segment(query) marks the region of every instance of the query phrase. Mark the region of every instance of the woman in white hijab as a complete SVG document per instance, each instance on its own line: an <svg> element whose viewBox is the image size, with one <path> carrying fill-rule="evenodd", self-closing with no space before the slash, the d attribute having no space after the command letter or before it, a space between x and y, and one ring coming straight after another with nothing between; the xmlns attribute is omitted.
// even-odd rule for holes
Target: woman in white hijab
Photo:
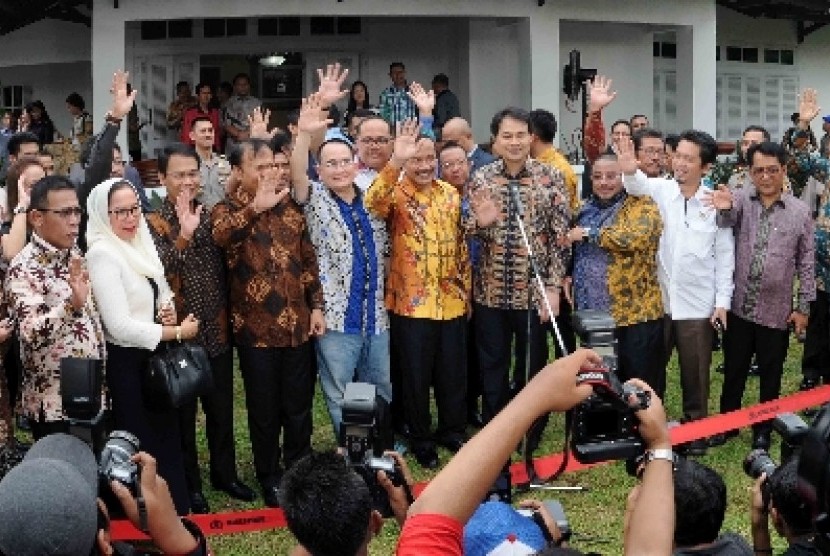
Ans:
<svg viewBox="0 0 830 556"><path fill-rule="evenodd" d="M198 331L198 321L190 314L178 325L172 301L172 294L141 209L139 198L133 186L122 178L114 178L101 183L92 190L87 200L88 225L86 232L88 251L86 255L93 294L99 309L107 342L106 379L112 402L115 428L130 432L138 437L142 449L157 458L159 474L167 481L179 515L189 514L189 498L185 480L178 416L176 410L160 410L148 407L141 391L141 371L146 367L149 357L160 341L192 339Z"/></svg>

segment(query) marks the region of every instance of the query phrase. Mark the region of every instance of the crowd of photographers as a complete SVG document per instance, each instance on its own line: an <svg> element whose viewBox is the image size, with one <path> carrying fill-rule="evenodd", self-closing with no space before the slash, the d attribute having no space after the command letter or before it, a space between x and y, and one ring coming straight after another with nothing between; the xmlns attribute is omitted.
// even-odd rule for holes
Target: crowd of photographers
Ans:
<svg viewBox="0 0 830 556"><path fill-rule="evenodd" d="M756 424L746 470L754 478L751 543L721 529L726 507L725 485L716 472L688 458L729 441L730 432L672 448L663 404L668 359L677 349L685 422L707 416L712 346L721 334L725 358L721 411L739 409L753 359L759 369L761 402L778 398L791 329L812 342L805 354L826 351L830 335L809 325L826 321L814 301L830 279L826 250L830 195L821 188L828 178L827 153L812 153L804 140L818 111L816 92L806 90L787 151L757 125L746 128L737 161L725 175L711 173L719 149L711 135L695 129L667 139L642 116L613 123L607 145L601 112L616 98L610 81L599 76L590 84L584 148L588 159L581 199L571 166L553 146L557 123L549 112L506 108L493 116L489 154L474 143L468 122L456 117L433 130L435 94L401 77L402 64L392 64L390 77L418 118L391 122L369 112L354 112L349 136L332 132L328 116L349 73L334 65L318 71L320 85L290 121L288 133L268 129L268 113L254 109L225 160L214 153L215 122L198 117L189 125L194 148L173 144L158 155L158 172L168 196L150 213L143 189L127 180L115 138L136 97L124 73L115 73L105 128L92 139L84 178L78 183L47 173L27 151L30 140L24 133L10 139L5 233L0 240L6 275L3 300L10 319L0 322L0 340L14 339L4 364L20 366L22 384L14 401L0 373L0 432L5 458L16 449L11 416L14 408L37 441L0 482L0 554L128 554L132 548L109 542L109 514L125 515L166 553L206 554L209 550L197 526L180 515L208 512L196 452L196 403L160 408L141 386L149 361L165 343L192 341L206 348L215 388L203 396L213 487L248 502L257 494L237 477L233 432L233 351L235 347L244 386L255 474L266 506L282 506L301 555L364 554L386 517L394 516L402 528L398 554L565 554L569 531L560 506L524 500L520 512L489 498L521 440L527 457L537 449L550 412L570 412L573 454L584 463L626 458L638 482L628 496L623 545L628 554L772 554L769 523L789 542L788 554L816 553L826 531L829 413L820 412L813 430L789 415L775 421L787 445L802 446L776 466L769 457L773 421ZM313 391L318 374L341 454L313 453L311 444ZM439 467L438 444L456 453L416 499L404 456L383 450L399 444L425 469ZM805 362L805 388L816 385L825 371ZM69 401L82 399L97 410L79 415ZM222 193L211 207L200 200L204 190ZM549 334L560 357L547 366ZM437 429L432 427L431 387L437 407ZM85 380L64 381L71 365ZM468 439L468 424L484 428Z"/></svg>

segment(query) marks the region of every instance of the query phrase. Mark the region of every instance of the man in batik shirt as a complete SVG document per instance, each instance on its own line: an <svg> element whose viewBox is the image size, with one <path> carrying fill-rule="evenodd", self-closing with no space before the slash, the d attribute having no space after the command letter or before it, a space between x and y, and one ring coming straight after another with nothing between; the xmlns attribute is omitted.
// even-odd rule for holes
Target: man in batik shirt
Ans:
<svg viewBox="0 0 830 556"><path fill-rule="evenodd" d="M35 439L57 432L68 432L68 422L64 420L60 387L60 361L68 357L105 360L105 340L98 312L91 295L85 263L76 244L82 211L72 182L60 175L42 178L32 189L29 210L29 223L33 230L31 240L11 263L5 284L11 317L17 323L23 367L22 412L30 421Z"/></svg>

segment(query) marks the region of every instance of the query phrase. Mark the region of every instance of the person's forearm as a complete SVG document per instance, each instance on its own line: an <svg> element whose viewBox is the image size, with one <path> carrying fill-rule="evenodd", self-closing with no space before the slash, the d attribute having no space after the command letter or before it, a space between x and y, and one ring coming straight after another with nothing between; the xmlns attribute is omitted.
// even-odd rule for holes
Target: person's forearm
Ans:
<svg viewBox="0 0 830 556"><path fill-rule="evenodd" d="M10 261L26 246L27 218L26 213L21 213L13 216L12 224L9 233L0 237L0 248L4 260Z"/></svg>
<svg viewBox="0 0 830 556"><path fill-rule="evenodd" d="M308 177L308 164L311 136L306 132L300 132L297 136L294 147L291 154L290 167L291 165L293 197L295 201L301 205L307 202L309 197L310 183Z"/></svg>
<svg viewBox="0 0 830 556"><path fill-rule="evenodd" d="M644 472L639 495L632 513L624 542L624 553L639 556L657 555L664 556L672 553L675 514L672 470L673 462L666 460L655 459L647 464ZM670 443L651 447L654 448L671 448Z"/></svg>
<svg viewBox="0 0 830 556"><path fill-rule="evenodd" d="M541 389L528 387L524 389L483 429L465 444L428 486L410 509L409 516L420 513L437 513L451 517L463 523L467 521L481 502L524 434L544 409L540 401L548 393ZM469 471L475 469L474 474Z"/></svg>
<svg viewBox="0 0 830 556"><path fill-rule="evenodd" d="M769 531L768 518L766 514L762 514L753 509L752 512L751 534L753 547L754 549L765 550L770 549L768 554L772 554L771 549L771 539Z"/></svg>

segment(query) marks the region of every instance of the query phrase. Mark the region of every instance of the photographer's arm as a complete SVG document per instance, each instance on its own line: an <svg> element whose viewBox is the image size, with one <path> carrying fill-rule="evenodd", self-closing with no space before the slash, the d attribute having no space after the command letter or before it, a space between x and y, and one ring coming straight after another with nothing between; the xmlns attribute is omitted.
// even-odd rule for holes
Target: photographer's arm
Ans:
<svg viewBox="0 0 830 556"><path fill-rule="evenodd" d="M672 554L674 532L674 516L673 461L655 459L645 465L637 499L631 512L624 540L624 553L640 556ZM628 382L652 393L649 408L635 412L639 421L639 432L649 450L664 449L671 449L671 445L664 408L660 399L646 383L635 379Z"/></svg>
<svg viewBox="0 0 830 556"><path fill-rule="evenodd" d="M469 441L433 480L411 507L409 513L410 518L418 514L441 514L462 523L467 521L481 502L524 434L537 417L551 411L561 412L572 408L590 395L593 389L587 385L576 386L576 374L585 363L600 364L600 358L592 351L581 349L571 355L545 367L531 381L490 423Z"/></svg>
<svg viewBox="0 0 830 556"><path fill-rule="evenodd" d="M751 492L751 526L752 544L757 554L772 554L768 517L768 509L763 506L762 485L766 479L766 474L762 474L754 483Z"/></svg>

